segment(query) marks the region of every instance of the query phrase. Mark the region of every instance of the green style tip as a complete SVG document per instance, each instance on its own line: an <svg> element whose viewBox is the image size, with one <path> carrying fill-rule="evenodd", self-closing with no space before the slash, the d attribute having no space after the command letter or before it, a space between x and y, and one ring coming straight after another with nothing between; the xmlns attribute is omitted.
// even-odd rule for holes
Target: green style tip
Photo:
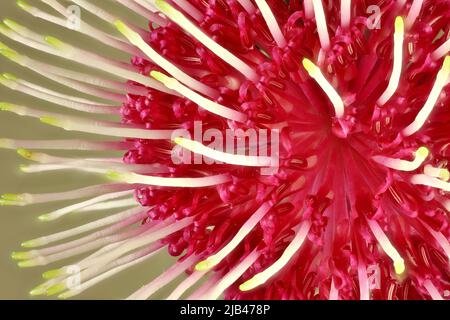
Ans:
<svg viewBox="0 0 450 320"><path fill-rule="evenodd" d="M7 45L0 41L0 50L5 50L6 49L11 50Z"/></svg>
<svg viewBox="0 0 450 320"><path fill-rule="evenodd" d="M47 124L53 126L60 126L60 121L57 119L53 117L47 116L43 117L42 117L39 119L42 123Z"/></svg>
<svg viewBox="0 0 450 320"><path fill-rule="evenodd" d="M9 48L0 48L0 53L5 57L10 60L15 61L16 61L19 56L19 54L15 51Z"/></svg>
<svg viewBox="0 0 450 320"><path fill-rule="evenodd" d="M14 75L10 73L3 73L2 76L7 79L12 81L16 81L17 79L18 78Z"/></svg>
<svg viewBox="0 0 450 320"><path fill-rule="evenodd" d="M50 214L44 214L39 216L38 215L38 220L43 222L47 222L53 220Z"/></svg>
<svg viewBox="0 0 450 320"><path fill-rule="evenodd" d="M21 206L25 205L24 199L19 195L7 194L5 194L1 196L3 198L0 198L0 206Z"/></svg>
<svg viewBox="0 0 450 320"><path fill-rule="evenodd" d="M43 38L48 44L57 49L62 49L64 45L64 43L62 41L55 37L51 36L47 36Z"/></svg>
<svg viewBox="0 0 450 320"><path fill-rule="evenodd" d="M28 160L31 160L33 156L33 153L32 152L28 150L23 148L19 148L18 150L17 148L17 153L24 158Z"/></svg>
<svg viewBox="0 0 450 320"><path fill-rule="evenodd" d="M42 276L44 279L49 280L60 276L65 274L64 270L62 269L52 269L54 270L50 270L43 273Z"/></svg>
<svg viewBox="0 0 450 320"><path fill-rule="evenodd" d="M23 26L22 26L18 23L8 18L4 18L6 19L3 19L3 23L9 27L14 30L15 29L23 28Z"/></svg>
<svg viewBox="0 0 450 320"><path fill-rule="evenodd" d="M8 86L9 82L8 79L6 79L1 73L0 75L0 83L3 85Z"/></svg>
<svg viewBox="0 0 450 320"><path fill-rule="evenodd" d="M44 295L46 294L46 286L41 284L41 285L38 286L30 291L29 293L31 296L35 296Z"/></svg>
<svg viewBox="0 0 450 320"><path fill-rule="evenodd" d="M129 29L127 25L122 21L120 20L116 20L115 22L114 20L114 25L119 32L124 33Z"/></svg>
<svg viewBox="0 0 450 320"><path fill-rule="evenodd" d="M22 195L18 194L2 194L0 197L2 199L8 201L13 201L18 202L23 200L23 199Z"/></svg>
<svg viewBox="0 0 450 320"><path fill-rule="evenodd" d="M163 83L167 83L172 79L163 73L158 71L156 71L154 70L150 72L150 76L156 80Z"/></svg>
<svg viewBox="0 0 450 320"><path fill-rule="evenodd" d="M126 181L127 174L125 173L120 172L116 171L109 171L105 173L106 177L111 180L116 181Z"/></svg>
<svg viewBox="0 0 450 320"><path fill-rule="evenodd" d="M51 296L57 294L58 294L66 290L67 289L67 285L63 282L64 283L59 283L50 287L46 291L47 296Z"/></svg>
<svg viewBox="0 0 450 320"><path fill-rule="evenodd" d="M14 107L11 103L1 102L0 103L0 110L3 111L11 111L15 108Z"/></svg>
<svg viewBox="0 0 450 320"><path fill-rule="evenodd" d="M74 295L69 291L63 293L59 295L58 294L58 299L64 300L68 299Z"/></svg>
<svg viewBox="0 0 450 320"><path fill-rule="evenodd" d="M29 171L29 165L21 164L19 166L19 170L24 173L28 173Z"/></svg>
<svg viewBox="0 0 450 320"><path fill-rule="evenodd" d="M22 260L29 259L30 257L30 253L28 252L12 252L11 257L14 260Z"/></svg>
<svg viewBox="0 0 450 320"><path fill-rule="evenodd" d="M172 7L164 0L156 0L155 3L156 7L160 9L162 11L166 11L172 9Z"/></svg>
<svg viewBox="0 0 450 320"><path fill-rule="evenodd" d="M18 202L16 202L8 200L0 199L0 206L14 206L18 205Z"/></svg>
<svg viewBox="0 0 450 320"><path fill-rule="evenodd" d="M34 248L40 246L40 243L38 241L34 240L27 240L29 241L25 241L21 243L21 246L24 248Z"/></svg>
<svg viewBox="0 0 450 320"><path fill-rule="evenodd" d="M0 22L0 32L3 33L7 34L7 33L11 31L11 29L2 22Z"/></svg>
<svg viewBox="0 0 450 320"><path fill-rule="evenodd" d="M38 264L34 263L36 262L32 260L25 260L27 261L22 261L18 263L18 266L21 268L29 268L34 267Z"/></svg>
<svg viewBox="0 0 450 320"><path fill-rule="evenodd" d="M207 259L202 261L201 261L195 265L195 270L198 271L206 271L211 269L215 265L211 259Z"/></svg>
<svg viewBox="0 0 450 320"><path fill-rule="evenodd" d="M17 2L16 2L18 6L19 7L24 10L28 10L32 8L33 7L26 2L22 0L17 0Z"/></svg>

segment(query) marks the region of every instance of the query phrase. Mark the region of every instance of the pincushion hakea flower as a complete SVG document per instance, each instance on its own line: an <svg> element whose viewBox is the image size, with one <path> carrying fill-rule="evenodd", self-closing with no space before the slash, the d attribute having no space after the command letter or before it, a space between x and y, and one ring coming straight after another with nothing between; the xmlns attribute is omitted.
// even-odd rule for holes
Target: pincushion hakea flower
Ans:
<svg viewBox="0 0 450 320"><path fill-rule="evenodd" d="M116 27L118 34L106 33L82 21L79 32L133 56L130 66L49 36L44 36L6 18L0 28L2 35L50 55L61 57L104 72L104 76L93 76L38 61L1 44L2 55L59 83L91 96L92 100L65 95L5 73L0 83L39 99L80 112L80 117L41 111L7 102L0 108L68 130L123 139L118 141L34 141L2 140L2 147L17 148L20 155L37 163L22 168L25 173L71 169L105 175L114 181L73 191L48 194L3 194L2 205L21 205L82 198L91 198L40 217L51 221L76 211L130 206L130 200L121 198L135 194L136 203L128 210L67 230L23 243L30 251L12 254L22 267L46 265L90 252L87 258L43 274L49 280L30 293L71 297L167 248L170 254L180 258L175 265L131 295L130 299L145 299L186 271L188 275L167 298L228 299L442 299L449 296L450 283L449 172L447 167L450 156L450 85L449 0L366 0L362 1L278 0L116 0L150 21L149 30L142 30L85 0L71 2ZM263 128L280 130L279 168L268 175L263 175L257 158L216 151L185 138L173 138L172 131L183 128L192 132L196 121L219 131ZM127 150L122 160L58 157L27 149ZM36 17L64 27L67 11L57 0L41 0L57 12L52 14L19 0L19 7ZM174 164L170 155L174 145L223 162L219 164ZM79 267L81 283L73 288L69 284L71 266ZM96 114L121 115L121 123L97 120ZM123 105L119 107L97 102L96 97ZM187 291L204 278L208 279L198 289ZM380 16L369 16L374 7Z"/></svg>

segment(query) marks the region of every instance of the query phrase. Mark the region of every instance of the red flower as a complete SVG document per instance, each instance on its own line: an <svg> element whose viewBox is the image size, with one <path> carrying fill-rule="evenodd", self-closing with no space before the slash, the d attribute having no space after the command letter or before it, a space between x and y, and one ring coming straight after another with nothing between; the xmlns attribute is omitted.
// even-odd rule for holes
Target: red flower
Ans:
<svg viewBox="0 0 450 320"><path fill-rule="evenodd" d="M141 206L94 223L95 228L105 226L102 232L60 245L13 255L25 266L40 265L103 247L95 256L76 264L81 270L81 286L73 289L66 284L67 267L45 274L55 279L37 288L33 293L62 293L62 298L78 294L105 277L152 256L163 247L180 259L173 267L129 297L136 299L146 298L187 270L189 275L168 298L178 298L205 276L209 280L187 297L204 299L217 298L224 294L226 299L439 299L449 296L450 284L449 172L447 168L450 153L449 108L450 42L449 38L450 0L359 1L343 0L325 4L318 0L292 1L258 0L156 0L150 11L136 5L129 8L152 20L147 31L121 21L81 0L73 2L113 24L129 42L106 35L103 42L133 55L131 67L88 53L48 36L45 40L63 57L128 79L127 84L93 81L77 90L114 101L121 101L120 95L110 92L114 87L128 92L120 110L122 123L97 122L39 112L4 103L3 109L35 117L64 129L125 138L122 142L96 143L91 149L128 149L121 164L111 159L77 160L21 151L21 155L56 169L62 166L100 172L117 181L113 184L54 196L63 199L94 195L94 200L50 213L42 219L53 219L80 208L134 192ZM279 133L279 140L271 140L268 147L278 147L276 169L267 174L261 168L266 155L215 150L195 138L199 122L204 130L227 136L227 132L265 129ZM6 75L1 82L14 89L25 87L30 95L84 112L114 113L118 110L105 105L55 95ZM23 204L51 200L46 195L4 195L3 204ZM6 46L1 53L15 61L31 68L36 65ZM58 234L26 242L32 248L67 238ZM52 69L47 72L77 84L85 82L72 73ZM2 33L21 42L11 34L25 31L7 20ZM174 150L191 152L189 162L174 163ZM29 33L25 44L42 50ZM7 141L12 148L39 144ZM36 15L37 9L22 4L24 9ZM179 138L175 133L181 130L191 136ZM43 165L26 169L44 170ZM92 84L109 90L93 89Z"/></svg>

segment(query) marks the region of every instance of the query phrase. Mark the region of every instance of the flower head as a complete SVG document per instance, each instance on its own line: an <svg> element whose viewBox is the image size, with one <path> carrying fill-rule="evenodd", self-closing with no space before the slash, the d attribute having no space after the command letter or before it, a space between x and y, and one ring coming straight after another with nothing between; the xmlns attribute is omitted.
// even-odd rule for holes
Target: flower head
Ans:
<svg viewBox="0 0 450 320"><path fill-rule="evenodd" d="M50 125L95 136L119 138L111 141L78 140L28 141L3 139L0 146L17 150L20 156L36 163L20 167L25 173L73 169L101 175L108 179L104 184L50 194L3 194L1 205L18 205L84 198L88 199L38 217L44 221L54 220L75 212L130 207L125 210L71 229L22 243L29 251L12 254L22 268L46 265L86 253L91 254L76 263L45 272L46 282L33 290L31 294L57 294L64 299L74 296L117 273L150 258L162 249L179 258L177 263L131 295L130 299L145 299L183 273L189 274L167 298L228 299L439 299L449 296L450 230L449 226L450 196L448 161L450 156L449 111L450 42L449 36L450 0L367 1L340 0L326 6L322 0L220 0L116 1L150 21L148 29L143 29L85 0L71 1L111 25L109 34L81 20L75 31L132 56L130 65L55 37L42 35L6 18L0 28L2 35L29 47L104 72L96 76L38 61L2 43L0 51L4 57L92 98L62 94L10 74L2 74L0 84L19 91L77 113L49 112L4 101L0 109L36 118ZM56 11L52 14L19 0L19 7L38 18L64 27L69 15L58 1L42 1ZM123 158L76 158L50 155L34 149L91 150L125 150ZM252 134L268 133L272 140L252 140ZM75 287L70 273L76 265L79 279ZM217 141L232 132L226 147ZM208 278L197 290L188 291L203 278ZM206 133L197 141L198 129Z"/></svg>

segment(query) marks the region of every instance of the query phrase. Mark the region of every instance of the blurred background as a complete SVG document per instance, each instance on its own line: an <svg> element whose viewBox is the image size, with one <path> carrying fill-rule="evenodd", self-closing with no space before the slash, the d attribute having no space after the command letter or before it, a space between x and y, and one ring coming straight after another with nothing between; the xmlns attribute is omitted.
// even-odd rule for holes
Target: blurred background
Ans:
<svg viewBox="0 0 450 320"><path fill-rule="evenodd" d="M94 220L121 210L89 213L72 214L54 222L41 222L36 218L40 215L73 203L60 202L22 207L0 207L0 299L37 299L29 295L29 291L43 282L41 274L45 271L69 264L85 255L44 267L20 269L10 257L12 251L23 251L19 245L24 241L65 230ZM40 193L64 191L106 182L100 178L89 174L71 171L63 171L56 173L22 173L19 169L19 164L26 164L27 160L22 158L13 150L0 149L0 193ZM164 271L174 260L164 253L119 274L86 291L77 298L84 299L118 299L126 297ZM56 36L63 40L94 52L129 62L129 57L76 32L62 28L33 17L17 7L15 0L0 0L0 19L9 18L40 34ZM62 139L73 138L96 139L90 135L76 134L42 124L36 119L22 117L6 112L0 112L0 138L29 139ZM0 56L0 73L7 72L42 86L51 88L66 94L76 94L69 89L15 64ZM14 91L0 85L0 101L14 103L49 111L69 113L63 108L28 96L22 93ZM1 34L0 41L21 53L39 60L54 63L61 66L69 66L78 71L89 70L76 65L72 65L61 59L50 56L11 41ZM147 22L134 15L112 0L90 0L90 2L106 8L124 19L135 23L145 28ZM104 30L112 30L111 26L100 23L98 19L82 11L82 19ZM172 284L156 294L151 298L165 298L167 294L176 285ZM54 14L51 10L39 1L27 0L28 3ZM77 152L69 153L64 151L63 156L76 156ZM57 155L62 154L54 151L42 151ZM68 1L59 1L69 7ZM110 154L117 157L122 154ZM96 74L91 69L90 74Z"/></svg>

